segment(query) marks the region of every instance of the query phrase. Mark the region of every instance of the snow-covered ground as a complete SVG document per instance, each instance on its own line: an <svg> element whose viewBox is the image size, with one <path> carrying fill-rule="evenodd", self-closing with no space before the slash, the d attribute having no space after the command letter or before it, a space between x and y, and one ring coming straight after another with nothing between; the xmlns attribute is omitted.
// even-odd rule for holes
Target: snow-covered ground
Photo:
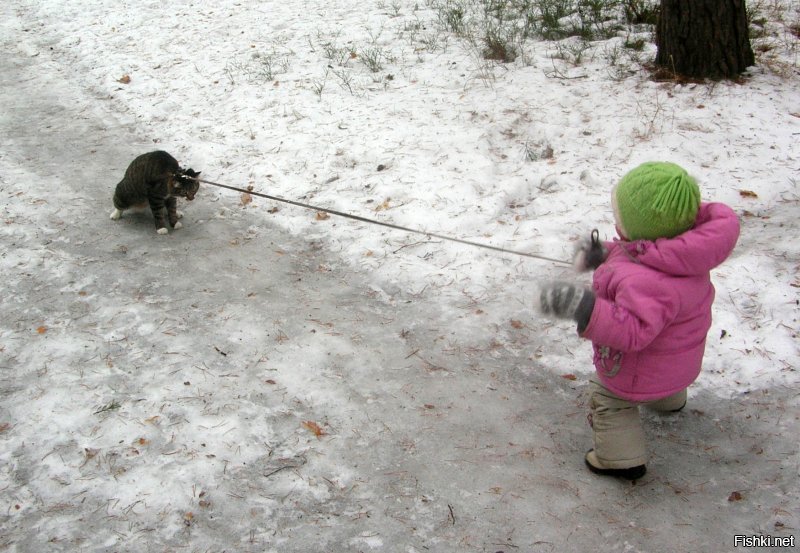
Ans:
<svg viewBox="0 0 800 553"><path fill-rule="evenodd" d="M797 37L778 29L743 83L679 85L620 67L622 37L598 43L566 60L564 45L532 41L514 64L494 64L437 27L435 10L422 2L106 1L7 0L0 8L0 191L2 195L0 316L0 551L607 551L733 551L735 534L796 536L800 525L798 386L800 98ZM136 154L163 148L211 180L428 231L567 260L575 240L597 227L605 239L614 236L608 195L616 179L643 160L674 160L699 178L704 199L727 202L741 215L743 233L734 255L713 275L717 296L703 374L691 389L688 411L664 419L645 414L652 452L648 475L634 486L588 474L581 460L592 439L584 420L591 351L568 324L542 320L530 309L536 281L558 277L584 279L561 265L393 231L202 185L179 230L159 237L147 213L110 221L112 189ZM800 21L797 2L785 1L787 21Z"/></svg>

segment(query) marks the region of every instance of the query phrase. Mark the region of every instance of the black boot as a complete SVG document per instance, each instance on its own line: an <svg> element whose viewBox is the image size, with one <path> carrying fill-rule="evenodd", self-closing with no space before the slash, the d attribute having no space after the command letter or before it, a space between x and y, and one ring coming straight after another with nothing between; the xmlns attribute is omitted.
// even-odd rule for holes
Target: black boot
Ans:
<svg viewBox="0 0 800 553"><path fill-rule="evenodd" d="M646 465L642 464L637 466L626 468L601 468L594 465L590 462L589 457L593 450L589 450L585 457L585 463L591 472L601 475L612 476L630 480L636 480L642 477L646 474Z"/></svg>

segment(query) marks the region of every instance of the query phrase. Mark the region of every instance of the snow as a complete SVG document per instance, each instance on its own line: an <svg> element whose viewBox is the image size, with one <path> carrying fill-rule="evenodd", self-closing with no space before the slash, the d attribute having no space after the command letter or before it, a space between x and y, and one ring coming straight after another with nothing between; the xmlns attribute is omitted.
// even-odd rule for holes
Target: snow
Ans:
<svg viewBox="0 0 800 553"><path fill-rule="evenodd" d="M484 61L460 40L437 29L435 11L423 2L116 1L9 0L2 5L0 192L2 196L2 319L0 331L0 548L16 551L608 551L733 550L733 534L796 535L800 522L797 373L800 248L797 243L800 103L797 38L783 33L741 83L685 84L652 81L637 66L622 75L609 59L623 38L592 43L579 64L555 57L557 42L530 42L525 56L508 65ZM605 240L615 235L608 196L615 179L644 160L676 161L698 178L704 198L730 204L741 217L743 232L734 255L712 274L717 294L703 372L691 389L688 412L663 418L644 413L652 455L647 476L634 486L588 474L581 463L592 437L584 421L591 348L575 336L574 325L540 319L531 308L536 282L554 278L588 279L559 264L500 253L333 217L203 185L193 203L181 202L184 227L159 237L146 211L110 220L112 189L136 154L163 148L210 180L436 233L568 261L574 242L597 227ZM364 62L372 52L384 65L375 73ZM798 4L785 0L787 18L798 20Z"/></svg>

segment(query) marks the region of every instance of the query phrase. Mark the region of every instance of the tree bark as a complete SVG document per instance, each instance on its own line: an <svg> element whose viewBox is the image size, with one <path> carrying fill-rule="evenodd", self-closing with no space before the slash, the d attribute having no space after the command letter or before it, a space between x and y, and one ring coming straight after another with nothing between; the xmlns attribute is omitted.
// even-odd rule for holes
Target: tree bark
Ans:
<svg viewBox="0 0 800 553"><path fill-rule="evenodd" d="M677 75L693 78L723 79L736 77L756 61L750 43L745 0L661 0L660 14L656 30L657 54L655 64Z"/></svg>

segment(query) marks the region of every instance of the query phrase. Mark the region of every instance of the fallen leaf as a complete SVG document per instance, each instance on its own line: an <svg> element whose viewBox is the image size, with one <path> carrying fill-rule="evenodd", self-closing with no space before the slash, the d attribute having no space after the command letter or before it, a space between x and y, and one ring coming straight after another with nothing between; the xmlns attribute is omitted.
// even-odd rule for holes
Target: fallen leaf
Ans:
<svg viewBox="0 0 800 553"><path fill-rule="evenodd" d="M318 211L316 214L316 220L321 221L326 220L330 218L330 216L327 212Z"/></svg>
<svg viewBox="0 0 800 553"><path fill-rule="evenodd" d="M143 437L140 437L134 442L140 446L145 446L149 444L149 440Z"/></svg>
<svg viewBox="0 0 800 553"><path fill-rule="evenodd" d="M116 81L122 84L129 84L131 81L131 77L127 74L126 74Z"/></svg>
<svg viewBox="0 0 800 553"><path fill-rule="evenodd" d="M11 424L9 423L0 423L0 433L2 433L6 431L11 428Z"/></svg>
<svg viewBox="0 0 800 553"><path fill-rule="evenodd" d="M266 211L269 212L267 213L273 214L277 213L279 210L279 208L277 207L273 207Z"/></svg>
<svg viewBox="0 0 800 553"><path fill-rule="evenodd" d="M524 324L521 321L512 319L511 322L511 326L516 329L522 329L524 328Z"/></svg>
<svg viewBox="0 0 800 553"><path fill-rule="evenodd" d="M755 192L747 190L739 190L739 193L741 197L750 198L758 198L757 194Z"/></svg>
<svg viewBox="0 0 800 553"><path fill-rule="evenodd" d="M567 380L573 381L577 380L577 376L573 374L570 373L568 374L561 375L561 377Z"/></svg>
<svg viewBox="0 0 800 553"><path fill-rule="evenodd" d="M265 383L272 385L276 385L276 381L272 379L267 379L266 381L265 379Z"/></svg>
<svg viewBox="0 0 800 553"><path fill-rule="evenodd" d="M314 434L318 438L322 437L322 436L326 435L325 431L314 421L303 421L302 426Z"/></svg>
<svg viewBox="0 0 800 553"><path fill-rule="evenodd" d="M730 502L739 501L743 500L743 498L742 494L738 491L734 491L729 495L728 500Z"/></svg>
<svg viewBox="0 0 800 553"><path fill-rule="evenodd" d="M40 326L36 329L38 334L44 334L47 332L48 328L45 326Z"/></svg>
<svg viewBox="0 0 800 553"><path fill-rule="evenodd" d="M252 195L248 193L243 193L242 192L240 201L242 206L246 206L252 202Z"/></svg>

